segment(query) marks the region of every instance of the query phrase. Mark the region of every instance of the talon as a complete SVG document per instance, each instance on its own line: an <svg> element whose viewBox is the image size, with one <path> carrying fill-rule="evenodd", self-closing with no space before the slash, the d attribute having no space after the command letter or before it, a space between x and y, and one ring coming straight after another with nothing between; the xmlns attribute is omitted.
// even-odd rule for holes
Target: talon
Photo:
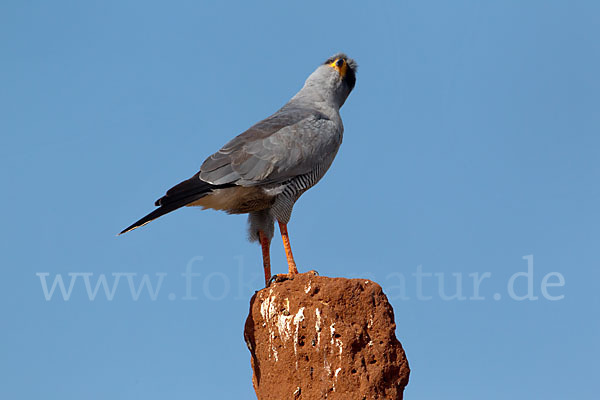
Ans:
<svg viewBox="0 0 600 400"><path fill-rule="evenodd" d="M278 283L280 283L289 280L293 280L295 275L296 274L276 274L271 277L268 282L267 287L269 287L273 282Z"/></svg>

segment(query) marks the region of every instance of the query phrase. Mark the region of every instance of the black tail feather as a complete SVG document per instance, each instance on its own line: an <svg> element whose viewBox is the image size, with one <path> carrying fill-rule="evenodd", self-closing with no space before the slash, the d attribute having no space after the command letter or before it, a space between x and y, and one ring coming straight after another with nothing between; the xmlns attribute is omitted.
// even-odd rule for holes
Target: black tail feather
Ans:
<svg viewBox="0 0 600 400"><path fill-rule="evenodd" d="M234 186L234 184L213 185L201 180L198 173L192 177L178 184L167 191L166 195L157 200L155 204L158 208L122 231L119 235L130 231L142 226L163 215L194 202L211 193L214 189L225 188Z"/></svg>
<svg viewBox="0 0 600 400"><path fill-rule="evenodd" d="M200 179L199 172L192 177L176 185L167 191L166 195L155 201L155 206L165 206L179 201L186 198L195 196L199 194L207 194L216 189L232 187L235 184L228 184L214 185Z"/></svg>
<svg viewBox="0 0 600 400"><path fill-rule="evenodd" d="M193 202L205 196L208 193L203 193L194 196L188 197L177 202L172 202L153 211L139 220L134 223L119 233L119 235L123 234L142 226L150 222L159 217L184 206Z"/></svg>
<svg viewBox="0 0 600 400"><path fill-rule="evenodd" d="M166 206L173 203L178 202L188 197L203 193L210 193L212 186L208 183L200 180L198 172L194 176L176 185L168 190L166 194L155 202L155 206Z"/></svg>

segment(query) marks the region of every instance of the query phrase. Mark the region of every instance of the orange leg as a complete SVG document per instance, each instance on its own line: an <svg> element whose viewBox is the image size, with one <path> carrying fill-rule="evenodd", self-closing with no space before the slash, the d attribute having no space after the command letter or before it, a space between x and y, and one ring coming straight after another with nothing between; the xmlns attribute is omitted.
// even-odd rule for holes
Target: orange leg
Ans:
<svg viewBox="0 0 600 400"><path fill-rule="evenodd" d="M269 250L270 242L267 236L261 231L259 231L259 238L262 250L263 262L264 273L265 279L265 284L267 287L269 282L271 278L270 255Z"/></svg>
<svg viewBox="0 0 600 400"><path fill-rule="evenodd" d="M293 256L291 248L290 243L289 237L287 229L287 225L280 222L278 222L284 245L288 266L289 276L294 275L298 273L298 271Z"/></svg>

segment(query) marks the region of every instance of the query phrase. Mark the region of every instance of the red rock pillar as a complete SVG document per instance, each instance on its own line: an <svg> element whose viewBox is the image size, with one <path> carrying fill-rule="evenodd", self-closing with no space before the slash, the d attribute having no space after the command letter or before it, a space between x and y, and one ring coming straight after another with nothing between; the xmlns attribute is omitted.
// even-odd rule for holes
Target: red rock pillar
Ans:
<svg viewBox="0 0 600 400"><path fill-rule="evenodd" d="M256 293L251 299L249 315L246 322L244 335L251 354L254 387L259 400L316 399L402 399L404 388L408 382L410 372L404 351L396 336L393 310L379 285L369 280L320 277L307 273L298 275L292 280L276 283Z"/></svg>

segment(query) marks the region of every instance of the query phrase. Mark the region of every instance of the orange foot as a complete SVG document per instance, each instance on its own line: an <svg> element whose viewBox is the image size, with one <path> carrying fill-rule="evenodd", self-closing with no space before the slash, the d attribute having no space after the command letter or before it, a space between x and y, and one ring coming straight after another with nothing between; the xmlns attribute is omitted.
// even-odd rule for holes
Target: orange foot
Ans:
<svg viewBox="0 0 600 400"><path fill-rule="evenodd" d="M278 221L281 234L288 264L288 274L291 275L297 274L298 272L295 261L293 257L289 236L287 229L287 225L282 223Z"/></svg>
<svg viewBox="0 0 600 400"><path fill-rule="evenodd" d="M277 274L272 276L269 280L266 286L267 287L269 287L273 282L278 283L283 282L287 280L293 280L294 278L297 274L291 274L287 273L289 274ZM319 276L319 273L315 270L311 270L306 273L310 273L315 276Z"/></svg>

